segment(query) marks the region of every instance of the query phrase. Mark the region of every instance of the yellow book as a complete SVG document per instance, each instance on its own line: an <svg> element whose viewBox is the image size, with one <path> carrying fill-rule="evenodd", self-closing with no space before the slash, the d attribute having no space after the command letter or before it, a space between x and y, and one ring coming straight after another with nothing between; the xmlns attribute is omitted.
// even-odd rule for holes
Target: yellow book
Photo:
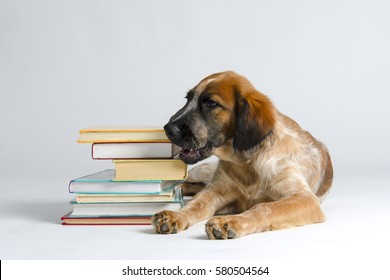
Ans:
<svg viewBox="0 0 390 280"><path fill-rule="evenodd" d="M171 191L164 192L160 194L106 194L81 194L77 195L75 199L77 203L117 203L140 202L156 202L171 201L173 198L173 190L169 190Z"/></svg>
<svg viewBox="0 0 390 280"><path fill-rule="evenodd" d="M107 143L136 142L163 142L168 143L170 142L165 133L164 129L160 127L146 126L139 127L135 126L97 126L89 128L83 129L79 131L80 135L77 143Z"/></svg>
<svg viewBox="0 0 390 280"><path fill-rule="evenodd" d="M114 181L141 181L152 180L185 180L188 174L187 165L182 161L178 159L165 159L163 160L114 160L115 168L115 172Z"/></svg>

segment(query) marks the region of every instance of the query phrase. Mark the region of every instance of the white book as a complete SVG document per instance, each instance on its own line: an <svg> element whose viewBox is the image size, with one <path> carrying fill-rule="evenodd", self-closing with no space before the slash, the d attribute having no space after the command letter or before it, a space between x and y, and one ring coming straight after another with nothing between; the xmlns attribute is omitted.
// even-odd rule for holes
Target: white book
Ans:
<svg viewBox="0 0 390 280"><path fill-rule="evenodd" d="M171 201L175 191L171 190L167 191L157 194L149 194L151 193L143 194L78 194L74 200L78 203L117 203L140 202L162 202Z"/></svg>
<svg viewBox="0 0 390 280"><path fill-rule="evenodd" d="M174 158L180 151L179 147L171 143L144 142L142 143L130 142L128 143L94 143L92 146L92 158L95 159L148 159L152 158L159 159L163 159Z"/></svg>
<svg viewBox="0 0 390 280"><path fill-rule="evenodd" d="M79 216L79 217L94 216L102 217L107 216L149 216L153 215L158 212L165 210L178 211L184 204L183 199L180 188L176 188L174 197L171 201L165 202L143 202L121 203L78 203L75 201L70 202L73 206L73 210L70 216L74 217Z"/></svg>

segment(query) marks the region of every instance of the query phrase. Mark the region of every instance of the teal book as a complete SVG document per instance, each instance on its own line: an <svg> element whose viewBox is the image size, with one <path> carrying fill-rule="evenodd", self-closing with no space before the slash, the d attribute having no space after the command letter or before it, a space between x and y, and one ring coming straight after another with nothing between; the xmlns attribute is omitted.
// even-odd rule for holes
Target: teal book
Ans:
<svg viewBox="0 0 390 280"><path fill-rule="evenodd" d="M158 194L172 190L183 182L183 180L169 181L158 180L148 181L114 181L115 173L115 169L108 169L70 181L69 186L69 192L79 194Z"/></svg>
<svg viewBox="0 0 390 280"><path fill-rule="evenodd" d="M165 210L177 211L184 206L183 195L182 197L181 189L178 187L174 189L174 195L171 201L159 202L153 202L147 201L143 202L119 203L77 203L76 201L72 201L73 211L69 215L69 217L110 217L133 216L151 216L158 212Z"/></svg>

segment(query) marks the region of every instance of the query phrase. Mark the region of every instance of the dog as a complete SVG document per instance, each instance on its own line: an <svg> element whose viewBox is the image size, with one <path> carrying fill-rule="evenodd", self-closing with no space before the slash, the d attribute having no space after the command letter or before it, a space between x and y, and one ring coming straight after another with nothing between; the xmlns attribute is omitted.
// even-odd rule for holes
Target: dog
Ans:
<svg viewBox="0 0 390 280"><path fill-rule="evenodd" d="M182 148L180 159L188 164L194 164L213 155L219 158L217 164L205 163L191 169L187 182L183 184L183 190L188 193L193 192L197 194L179 211L162 211L152 216L152 223L157 233L166 234L177 233L202 220L209 219L206 224L206 234L211 239L232 239L250 234L323 222L326 218L319 206L331 188L333 177L333 170L330 155L325 145L299 126L295 121L279 112L268 97L256 90L246 78L230 71L209 75L187 93L185 106L170 118L164 129L170 141ZM222 212L226 215L213 216Z"/></svg>

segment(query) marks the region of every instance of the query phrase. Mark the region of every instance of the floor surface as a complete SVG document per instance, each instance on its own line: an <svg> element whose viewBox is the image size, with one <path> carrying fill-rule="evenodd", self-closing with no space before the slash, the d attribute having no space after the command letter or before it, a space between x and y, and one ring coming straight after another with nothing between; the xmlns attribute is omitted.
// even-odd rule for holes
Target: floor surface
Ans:
<svg viewBox="0 0 390 280"><path fill-rule="evenodd" d="M328 219L325 223L305 226L292 229L256 234L233 240L207 240L204 228L205 222L200 222L184 232L173 235L156 235L151 226L61 226L60 217L72 209L68 202L72 199L72 195L67 193L67 183L65 178L52 176L52 178L9 178L3 176L1 185L2 193L0 200L0 259L57 259L64 260L73 259L77 260L86 259L96 260L100 259L123 260L179 259L183 260L224 259L254 259L287 260L322 258L337 258L348 261L353 258L372 260L390 252L390 177L366 176L355 175L336 178L332 191L322 205Z"/></svg>

